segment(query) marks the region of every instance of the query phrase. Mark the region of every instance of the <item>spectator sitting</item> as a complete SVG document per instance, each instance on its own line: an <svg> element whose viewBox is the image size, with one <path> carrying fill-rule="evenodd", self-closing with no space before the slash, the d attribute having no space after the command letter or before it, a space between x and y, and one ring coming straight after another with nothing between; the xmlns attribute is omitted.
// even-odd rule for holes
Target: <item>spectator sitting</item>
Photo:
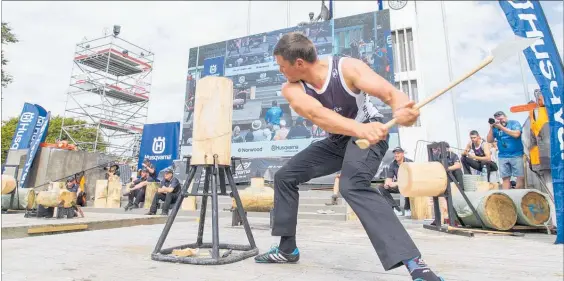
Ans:
<svg viewBox="0 0 564 281"><path fill-rule="evenodd" d="M150 177L154 180L158 179L157 178L157 174L158 174L155 167L154 166L148 159L144 159L144 160L142 164L143 168L147 170L149 174L149 178Z"/></svg>
<svg viewBox="0 0 564 281"><path fill-rule="evenodd" d="M173 171L170 167L164 170L164 178L160 183L161 187L157 189L157 191L153 198L153 200L149 212L145 215L155 215L157 210L159 200L163 200L164 202L161 215L167 215L171 204L177 200L181 189L181 185L177 178L173 176Z"/></svg>
<svg viewBox="0 0 564 281"><path fill-rule="evenodd" d="M290 129L288 135L287 134L287 139L300 139L311 138L311 134L309 130L307 129L305 120L303 117L299 116L296 120L295 122L295 126Z"/></svg>
<svg viewBox="0 0 564 281"><path fill-rule="evenodd" d="M279 129L280 121L283 115L283 111L282 110L278 105L277 101L275 100L273 101L272 102L272 108L268 109L265 115L265 120L267 124L272 124L275 131Z"/></svg>
<svg viewBox="0 0 564 281"><path fill-rule="evenodd" d="M471 174L470 168L474 169L481 172L484 166L486 167L487 171L487 177L488 183L490 180L490 175L492 171L497 171L498 167L492 160L491 155L491 149L490 144L484 141L479 135L477 131L473 130L470 133L470 137L471 141L467 144L466 149L462 152L462 156L461 160L464 170L466 174Z"/></svg>
<svg viewBox="0 0 564 281"><path fill-rule="evenodd" d="M273 139L276 140L286 140L289 132L289 130L286 125L286 121L284 120L280 120L280 128L276 133Z"/></svg>
<svg viewBox="0 0 564 281"><path fill-rule="evenodd" d="M450 151L450 145L445 142L446 147L448 151L446 156L447 160L447 171L451 171L459 185L463 188L463 179L462 166L459 159L458 155ZM432 148L432 155L431 159L435 162L441 162L441 158L442 156L438 148ZM452 181L450 177L447 175L448 182L449 186Z"/></svg>
<svg viewBox="0 0 564 281"><path fill-rule="evenodd" d="M320 127L317 125L313 124L312 127L311 132L312 130L312 137L324 137L326 136L326 132Z"/></svg>
<svg viewBox="0 0 564 281"><path fill-rule="evenodd" d="M133 186L128 192L123 195L128 197L129 201L125 208L125 212L126 211L133 209L139 208L139 203L144 202L145 198L145 193L146 187L149 182L153 182L156 180L150 176L148 169L142 169L141 174L139 178L133 182Z"/></svg>
<svg viewBox="0 0 564 281"><path fill-rule="evenodd" d="M271 134L270 130L268 130L262 129L262 124L261 120L254 120L252 124L252 141L258 142L259 141L269 141L271 138ZM248 141L250 140L246 139L248 143Z"/></svg>
<svg viewBox="0 0 564 281"><path fill-rule="evenodd" d="M241 134L241 130L239 126L235 126L233 130L232 141L232 143L240 143L245 142L245 140L243 136Z"/></svg>
<svg viewBox="0 0 564 281"><path fill-rule="evenodd" d="M398 205L392 197L391 193L399 193L399 190L397 182L398 171L401 164L405 162L413 162L411 159L405 158L404 154L404 150L400 147L396 147L393 151L394 155L394 161L390 165L387 171L385 180L384 185L379 187L379 191L390 204L394 210L397 215L402 215L401 210ZM411 216L410 207L410 201L406 196L404 204L405 216Z"/></svg>
<svg viewBox="0 0 564 281"><path fill-rule="evenodd" d="M79 185L76 182L76 180L74 176L71 176L67 178L66 183L66 187L70 192L74 192L77 193L79 189Z"/></svg>
<svg viewBox="0 0 564 281"><path fill-rule="evenodd" d="M523 159L524 151L524 147L521 138L522 128L519 122L514 120L508 120L504 112L499 111L494 114L495 123L490 124L490 129L487 138L488 142L493 142L496 138L498 142L498 158L500 175L503 181L502 186L503 189L509 189L511 186L511 176L516 177L516 189L524 188L524 163Z"/></svg>

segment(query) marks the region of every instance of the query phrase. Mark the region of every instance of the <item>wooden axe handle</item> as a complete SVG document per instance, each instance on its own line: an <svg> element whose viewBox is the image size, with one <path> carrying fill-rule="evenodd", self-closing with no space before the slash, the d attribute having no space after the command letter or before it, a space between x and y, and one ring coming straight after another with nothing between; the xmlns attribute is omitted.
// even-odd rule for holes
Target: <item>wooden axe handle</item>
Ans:
<svg viewBox="0 0 564 281"><path fill-rule="evenodd" d="M489 56L476 67L460 78L454 81L444 89L437 92L414 106L414 109L419 109L442 95L474 74L492 62L494 58L493 56ZM355 142L359 148L364 149L368 148L370 145L369 141L365 139L360 139ZM396 124L397 120L398 119L394 118L385 124L385 125L388 130Z"/></svg>

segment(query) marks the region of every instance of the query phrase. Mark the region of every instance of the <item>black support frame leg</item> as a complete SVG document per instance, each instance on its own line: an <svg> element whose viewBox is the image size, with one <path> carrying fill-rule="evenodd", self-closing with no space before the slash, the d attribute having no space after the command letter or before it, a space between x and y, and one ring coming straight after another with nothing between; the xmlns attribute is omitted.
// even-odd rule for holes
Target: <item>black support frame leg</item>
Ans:
<svg viewBox="0 0 564 281"><path fill-rule="evenodd" d="M188 173L188 177L181 191L181 196L174 206L161 235L153 252L151 258L156 261L204 265L218 265L232 263L254 256L258 254L258 249L256 246L252 232L242 205L241 201L230 166L226 165L218 165L217 155L214 155L214 165L193 165ZM203 196L201 204L200 217L196 243L188 244L165 249L161 249L174 220L181 206L183 199L188 196ZM219 209L218 195L227 195L226 190L226 181L226 177L237 206L237 211L241 218L247 237L250 245L225 244L219 242ZM187 249L185 248L211 248L211 257L181 257L170 254L175 250ZM203 237L207 207L207 198L209 195L212 200L212 243L203 243ZM188 189L195 176L198 167L202 167L205 172L205 180L202 194L192 188L192 192L188 193ZM227 251L220 257L220 249L227 249Z"/></svg>

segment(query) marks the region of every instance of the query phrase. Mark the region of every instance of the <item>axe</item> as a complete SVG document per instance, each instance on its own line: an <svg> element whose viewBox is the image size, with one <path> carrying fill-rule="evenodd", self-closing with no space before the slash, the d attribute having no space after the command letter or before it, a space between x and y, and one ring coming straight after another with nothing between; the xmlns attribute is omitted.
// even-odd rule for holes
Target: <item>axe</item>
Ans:
<svg viewBox="0 0 564 281"><path fill-rule="evenodd" d="M434 100L476 73L493 62L501 62L506 59L513 56L515 53L520 52L527 48L540 38L531 38L517 37L517 39L505 42L499 45L491 51L491 55L487 57L476 67L458 79L453 82L445 88L432 95L421 102L414 105L414 109L419 109L430 102ZM364 149L368 148L371 144L365 139L360 139L355 142L359 148ZM395 117L384 125L389 129L395 125L397 121Z"/></svg>

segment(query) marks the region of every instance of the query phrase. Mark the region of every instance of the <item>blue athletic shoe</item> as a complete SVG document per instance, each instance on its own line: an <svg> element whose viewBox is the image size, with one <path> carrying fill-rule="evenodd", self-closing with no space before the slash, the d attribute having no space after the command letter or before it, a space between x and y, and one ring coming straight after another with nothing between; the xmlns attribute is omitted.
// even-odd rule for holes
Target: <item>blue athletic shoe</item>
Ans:
<svg viewBox="0 0 564 281"><path fill-rule="evenodd" d="M255 261L258 263L296 263L299 259L300 255L299 250L297 247L291 254L287 254L279 250L278 246L273 246L267 253L260 254L255 257Z"/></svg>
<svg viewBox="0 0 564 281"><path fill-rule="evenodd" d="M445 281L442 277L436 275L426 264L420 257L407 261L407 266L413 281Z"/></svg>

